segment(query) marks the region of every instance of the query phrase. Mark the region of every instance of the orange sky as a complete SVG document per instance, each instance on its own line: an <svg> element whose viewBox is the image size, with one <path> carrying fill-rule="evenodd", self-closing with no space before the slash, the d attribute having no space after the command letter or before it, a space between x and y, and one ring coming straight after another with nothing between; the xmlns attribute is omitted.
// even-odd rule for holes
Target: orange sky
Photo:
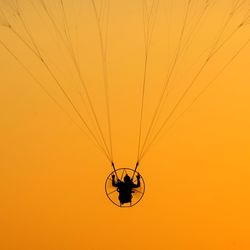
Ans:
<svg viewBox="0 0 250 250"><path fill-rule="evenodd" d="M250 46L246 47L190 109L169 129L165 129L160 139L148 152L142 160L139 170L146 182L146 192L141 202L132 208L120 209L112 204L105 195L104 184L112 169L106 158L97 148L91 139L76 126L37 85L27 71L21 67L2 45L6 45L62 106L77 124L81 122L59 90L48 72L39 60L11 30L2 25L0 35L0 91L1 136L0 185L0 250L83 250L130 249L211 250L250 249L249 233L250 229L249 203L250 187L249 154L250 128L249 81ZM114 159L117 167L134 167L137 155L140 107L144 60L143 11L141 1L120 1L110 1L107 59ZM177 110L168 126L183 112L197 95L236 54L249 37L249 26L243 27L227 40L245 15L250 6L247 0L221 34L232 4L242 1L212 1L198 28L190 33L195 25L206 1L199 0L191 5L183 41L192 33L192 38L185 54L180 56L169 87L170 95L158 123L161 124L199 70L211 47L223 45L203 71L193 88ZM149 54L142 133L144 138L162 89L165 78L176 52L188 1L183 0L173 4L169 1L160 1L157 13L153 12L152 18L156 17ZM78 58L81 70L106 139L108 134L98 32L91 1L63 0L73 48ZM37 1L33 7L28 0L19 0L21 14L37 46L48 62L52 70L94 131L97 131L86 110L86 100L81 100L82 89L75 68L60 36L53 27L42 7ZM12 1L0 1L0 8L15 30L35 48L19 20L8 6ZM49 10L61 31L64 27L60 5L47 1ZM99 11L101 1L96 2ZM148 1L148 7L154 1ZM216 37L221 39L216 43ZM5 24L3 17L0 21Z"/></svg>

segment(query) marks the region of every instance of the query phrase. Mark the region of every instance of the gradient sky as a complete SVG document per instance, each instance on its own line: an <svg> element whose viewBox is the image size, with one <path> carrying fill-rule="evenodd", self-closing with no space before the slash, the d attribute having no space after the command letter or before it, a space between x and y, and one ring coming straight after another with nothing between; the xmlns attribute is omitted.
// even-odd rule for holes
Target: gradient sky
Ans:
<svg viewBox="0 0 250 250"><path fill-rule="evenodd" d="M250 46L246 47L190 109L163 133L159 141L145 155L138 170L146 181L146 192L141 202L132 208L120 209L112 204L105 195L104 184L112 169L106 158L86 135L64 114L2 45L6 45L27 67L79 125L79 120L41 63L14 33L4 26L0 26L0 85L0 139L0 250L104 250L108 249L213 250L250 250L249 232L250 228L250 168L250 131L250 91L249 82ZM142 1L111 1L110 5L107 54L114 158L117 167L134 167L137 154L140 106L144 59L143 12ZM220 36L220 32L227 19L232 4L242 1L220 0L211 5L197 29L192 33L192 39L185 55L181 55L170 86L171 94L158 122L162 122L187 86L197 73L217 37L225 41L241 21L250 5L248 0ZM85 0L64 0L72 43L103 130L107 138L107 125L98 31L91 1ZM178 0L172 6L170 0L160 2L152 35L145 99L145 109L142 132L144 137L150 121L172 59L175 54L188 0ZM80 97L82 93L75 69L61 39L54 29L38 1L19 0L19 8L36 43L59 80L89 123L92 130L96 130ZM243 26L222 48L203 72L173 118L173 122L205 86L213 79L249 38L250 31L248 26ZM0 1L0 7L7 18L24 39L29 39L18 18L12 15L15 10L7 6L14 1ZM187 27L194 27L206 1L199 0L191 6ZM58 27L64 27L59 3L46 1ZM98 9L102 1L96 1ZM1 18L2 25L7 20Z"/></svg>

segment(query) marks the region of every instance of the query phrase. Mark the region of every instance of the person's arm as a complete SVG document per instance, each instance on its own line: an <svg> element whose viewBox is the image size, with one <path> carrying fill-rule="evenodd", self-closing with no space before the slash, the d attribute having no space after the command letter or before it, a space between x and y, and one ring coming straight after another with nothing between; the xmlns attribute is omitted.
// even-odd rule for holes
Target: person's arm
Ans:
<svg viewBox="0 0 250 250"><path fill-rule="evenodd" d="M112 175L112 184L114 187L118 187L118 183L116 183L115 179L115 175Z"/></svg>
<svg viewBox="0 0 250 250"><path fill-rule="evenodd" d="M141 186L140 179L141 178L139 173L136 177L137 179L137 184L133 184L133 187L136 188L140 187Z"/></svg>

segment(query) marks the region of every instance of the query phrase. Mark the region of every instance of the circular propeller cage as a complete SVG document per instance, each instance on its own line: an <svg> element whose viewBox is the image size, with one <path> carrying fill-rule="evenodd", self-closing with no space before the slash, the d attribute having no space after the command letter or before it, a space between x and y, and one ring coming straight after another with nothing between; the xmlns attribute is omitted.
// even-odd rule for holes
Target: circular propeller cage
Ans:
<svg viewBox="0 0 250 250"><path fill-rule="evenodd" d="M118 188L114 186L113 185L112 180L112 176L115 175L115 182L119 181L123 181L125 176L128 175L132 180L135 185L137 184L137 180L136 176L140 173L132 169L128 168L120 168L110 173L106 180L105 185L105 191L107 196L111 202L117 206L122 207L131 207L137 204L142 198L145 192L145 184L144 180L140 174L140 187L134 188L132 190L132 197L131 202L121 204L120 200L119 199L119 195Z"/></svg>

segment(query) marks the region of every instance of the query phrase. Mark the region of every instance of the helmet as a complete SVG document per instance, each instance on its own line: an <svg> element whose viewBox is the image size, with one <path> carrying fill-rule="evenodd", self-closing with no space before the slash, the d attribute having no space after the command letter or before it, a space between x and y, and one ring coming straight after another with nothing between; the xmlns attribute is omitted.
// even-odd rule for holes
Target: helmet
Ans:
<svg viewBox="0 0 250 250"><path fill-rule="evenodd" d="M126 174L124 178L124 182L127 182L131 180L128 174Z"/></svg>

